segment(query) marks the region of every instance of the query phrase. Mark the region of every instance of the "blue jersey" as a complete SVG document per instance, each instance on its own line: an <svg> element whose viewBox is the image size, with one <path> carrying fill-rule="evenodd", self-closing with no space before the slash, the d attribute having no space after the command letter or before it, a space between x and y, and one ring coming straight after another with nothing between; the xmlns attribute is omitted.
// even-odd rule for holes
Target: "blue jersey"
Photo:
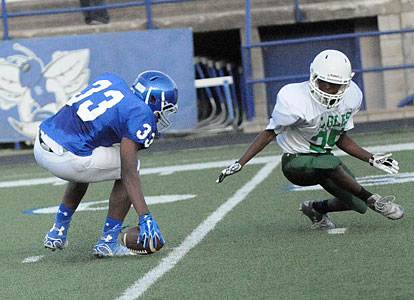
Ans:
<svg viewBox="0 0 414 300"><path fill-rule="evenodd" d="M128 138L148 148L154 139L156 128L156 119L152 111L142 98L132 92L128 84L120 77L112 73L104 73L97 78L84 90L70 99L65 106L54 115L46 119L41 123L40 128L50 137L66 149L79 156L89 156L95 148L102 146L106 147L121 142L122 137Z"/></svg>

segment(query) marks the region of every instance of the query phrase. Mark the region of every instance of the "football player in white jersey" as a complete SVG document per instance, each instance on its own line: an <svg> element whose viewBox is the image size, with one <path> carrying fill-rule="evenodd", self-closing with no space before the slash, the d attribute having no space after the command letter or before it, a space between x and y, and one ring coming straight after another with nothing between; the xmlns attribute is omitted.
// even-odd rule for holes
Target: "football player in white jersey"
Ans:
<svg viewBox="0 0 414 300"><path fill-rule="evenodd" d="M98 257L120 256L133 254L130 250L118 243L117 238L122 226L123 221L132 204L139 217L140 235L137 243L156 248L157 238L164 244L158 225L149 211L141 187L139 172L138 150L149 148L153 141L157 130L161 131L170 125L168 115L177 111L177 86L169 76L161 72L152 70L140 73L131 87L118 75L111 73L105 73L99 76L87 87L78 94L73 96L56 114L46 119L41 123L39 132L35 140L34 153L37 163L58 177L68 181L68 183L53 226L44 238L44 246L53 250L62 249L67 246L67 235L72 216L87 190L89 183L114 180L114 184L109 200L109 207L102 235L94 247L93 254Z"/></svg>
<svg viewBox="0 0 414 300"><path fill-rule="evenodd" d="M293 183L300 186L320 185L334 197L323 201L306 201L300 204L300 209L312 222L311 229L325 228L330 229L336 227L326 213L341 211L353 210L364 214L368 207L388 218L394 220L402 218L404 214L403 207L394 203L394 196L383 197L368 191L359 184L350 170L331 151L335 145L350 155L370 164L375 167L391 174L398 173L399 169L397 161L391 158L391 154L373 154L358 146L346 133L354 127L353 116L359 111L362 101L362 92L352 80L353 74L350 62L346 55L336 50L324 50L316 56L310 66L310 77L309 81L291 84L282 87L277 96L277 101L266 129L259 134L239 160L229 166L220 173L217 183L221 183L225 177L239 172L246 163L258 153L275 138L284 153L282 157L282 171L286 178Z"/></svg>

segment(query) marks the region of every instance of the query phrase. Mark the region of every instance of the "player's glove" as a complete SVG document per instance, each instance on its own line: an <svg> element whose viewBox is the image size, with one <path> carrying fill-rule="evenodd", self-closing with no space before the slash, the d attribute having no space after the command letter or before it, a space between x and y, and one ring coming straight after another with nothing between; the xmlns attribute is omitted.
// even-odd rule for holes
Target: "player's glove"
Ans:
<svg viewBox="0 0 414 300"><path fill-rule="evenodd" d="M398 162L392 158L391 157L392 153L388 153L386 154L375 154L369 159L369 163L373 166L390 174L394 174L398 173L399 169Z"/></svg>
<svg viewBox="0 0 414 300"><path fill-rule="evenodd" d="M140 234L138 238L137 244L139 244L143 243L143 247L146 248L150 242L151 244L152 242L152 247L156 249L157 241L156 237L158 237L161 243L164 244L165 242L160 232L158 225L154 219L153 218L151 213L146 213L148 214L140 215L139 218Z"/></svg>
<svg viewBox="0 0 414 300"><path fill-rule="evenodd" d="M226 177L230 175L232 175L238 172L242 169L242 165L237 161L236 162L228 166L224 169L221 172L217 180L216 179L216 183L221 183L224 179Z"/></svg>

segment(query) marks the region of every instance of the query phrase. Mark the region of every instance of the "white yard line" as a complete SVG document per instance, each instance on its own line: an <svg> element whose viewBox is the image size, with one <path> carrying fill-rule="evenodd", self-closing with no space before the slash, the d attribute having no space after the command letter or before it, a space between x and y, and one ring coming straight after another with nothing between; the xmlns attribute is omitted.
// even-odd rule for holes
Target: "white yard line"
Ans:
<svg viewBox="0 0 414 300"><path fill-rule="evenodd" d="M195 198L197 195L189 194L183 194L179 195L169 194L171 195L146 196L145 198L147 205L160 204L168 203L190 199ZM105 204L109 203L109 200L90 201L81 202L77 208L75 212L86 211L90 211L107 210L109 206L95 206L98 204ZM58 210L59 206L57 204L56 206L42 207L23 211L23 213L30 214L55 214Z"/></svg>
<svg viewBox="0 0 414 300"><path fill-rule="evenodd" d="M141 169L140 175L154 174L167 175L182 171L201 170L201 169L218 168L224 167L234 162L235 159L229 160L204 163L200 163L181 165L153 168ZM46 184L53 184L58 185L66 182L56 177L49 177L47 178L32 179L24 180L8 181L0 182L0 188L18 187L23 186ZM405 144L385 145L364 148L371 152L377 153L384 152L402 151L409 150L414 150L414 143L403 143ZM264 164L275 160L279 156L264 156L262 157L257 157L252 159L248 164ZM347 154L340 150L334 151L335 155L342 156Z"/></svg>
<svg viewBox="0 0 414 300"><path fill-rule="evenodd" d="M235 159L233 160L219 161L215 162L203 163L199 163L183 165L177 165L165 167L142 169L140 171L140 175L156 174L163 175L168 175L172 174L176 172L185 171L208 169L213 168L222 168L227 166L235 161ZM38 178L34 179L20 180L8 181L0 182L0 188L5 188L27 186L46 184L50 184L59 185L67 183L65 181L56 177L48 177L46 178ZM266 156L252 159L248 164L264 164L275 160L279 156ZM220 171L222 170L218 170L217 175Z"/></svg>
<svg viewBox="0 0 414 300"><path fill-rule="evenodd" d="M182 242L180 246L176 248L167 256L161 260L160 264L146 274L131 286L117 299L121 300L137 299L160 278L167 272L173 268L182 258L206 236L208 232L212 230L220 220L224 218L226 214L230 212L235 206L245 199L248 194L252 191L262 182L267 178L280 162L280 156L272 158L273 160L265 164L265 166L248 182L214 212L203 222Z"/></svg>
<svg viewBox="0 0 414 300"><path fill-rule="evenodd" d="M159 265L138 280L117 299L136 299L142 295L148 288L173 267L195 246L215 227L217 223L249 194L259 184L269 176L272 171L280 162L280 156L265 156L252 159L248 164L266 164L248 183L239 190L202 223L185 239L179 247L174 249L170 254L161 261ZM207 163L199 163L183 165L142 169L140 175L153 174L167 175L181 171L185 171L224 167L235 161L233 160L226 160ZM8 181L0 182L0 188L5 188L45 184L64 184L64 181L55 177L48 177L48 178ZM375 146L366 148L368 151L376 153L397 151L414 150L414 143L407 143L403 144ZM23 259L22 263L30 263L39 261L43 256L34 256ZM340 157L347 154L343 152L339 150L333 152ZM346 232L346 227L343 230L330 232L332 234L338 234Z"/></svg>
<svg viewBox="0 0 414 300"><path fill-rule="evenodd" d="M329 234L344 234L347 230L347 228L333 228L335 229L330 229L326 232Z"/></svg>
<svg viewBox="0 0 414 300"><path fill-rule="evenodd" d="M260 163L265 163L265 165L248 183L239 190L193 231L184 241L167 256L161 260L160 264L140 278L121 295L117 300L130 300L139 298L142 295L160 278L171 269L194 247L214 228L219 221L238 204L265 179L267 178L280 162L280 156L269 156L265 157L260 157L252 160L249 164ZM160 174L170 174L174 172L188 170L198 170L206 168L210 168L226 166L233 161L223 161L204 164L193 164L180 166L156 168L148 170L142 170L141 174L159 173ZM371 152L386 152L408 150L414 150L414 143L408 143L406 144L390 145L371 147L365 148ZM335 151L336 155L341 156L346 155L343 151ZM346 229L341 232L333 232L335 233L345 233Z"/></svg>
<svg viewBox="0 0 414 300"><path fill-rule="evenodd" d="M56 177L49 177L45 178L41 178L33 179L22 180L8 181L0 182L0 188L6 188L15 187L28 186L46 184L54 184L65 183L67 182L63 180Z"/></svg>
<svg viewBox="0 0 414 300"><path fill-rule="evenodd" d="M356 179L358 183L365 187L372 186L384 185L397 184L412 182L414 181L414 172L407 172L405 173L391 174L377 175L373 175L361 177L357 177ZM303 191L320 190L324 189L319 185L309 186L299 186L291 184L282 189L293 191Z"/></svg>
<svg viewBox="0 0 414 300"><path fill-rule="evenodd" d="M33 256L25 258L22 262L23 263L31 263L38 262L42 257L43 259L44 255L39 255L41 256Z"/></svg>

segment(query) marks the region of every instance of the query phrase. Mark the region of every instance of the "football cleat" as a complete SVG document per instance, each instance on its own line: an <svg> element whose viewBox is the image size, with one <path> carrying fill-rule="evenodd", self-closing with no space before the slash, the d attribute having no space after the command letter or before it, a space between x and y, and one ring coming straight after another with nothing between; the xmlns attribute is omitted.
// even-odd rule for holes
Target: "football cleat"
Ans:
<svg viewBox="0 0 414 300"><path fill-rule="evenodd" d="M373 194L370 198L367 199L367 205L372 209L386 217L393 220L401 219L404 215L404 208L398 204L394 203L395 197L393 196L389 196L381 197L381 196L377 194Z"/></svg>
<svg viewBox="0 0 414 300"><path fill-rule="evenodd" d="M44 247L47 248L52 249L53 252L57 249L63 250L68 244L67 240L67 233L70 226L70 223L54 223L53 226L44 238Z"/></svg>
<svg viewBox="0 0 414 300"><path fill-rule="evenodd" d="M304 202L300 204L300 206L299 210L305 215L312 221L311 229L331 229L335 228L335 226L328 216L326 215L328 214L322 214L313 209L312 205L312 201L304 201Z"/></svg>
<svg viewBox="0 0 414 300"><path fill-rule="evenodd" d="M134 255L136 254L124 246L118 243L116 236L117 236L119 231L115 233L110 231L104 233L100 239L95 245L93 251L93 255L98 258L110 257L119 256Z"/></svg>

